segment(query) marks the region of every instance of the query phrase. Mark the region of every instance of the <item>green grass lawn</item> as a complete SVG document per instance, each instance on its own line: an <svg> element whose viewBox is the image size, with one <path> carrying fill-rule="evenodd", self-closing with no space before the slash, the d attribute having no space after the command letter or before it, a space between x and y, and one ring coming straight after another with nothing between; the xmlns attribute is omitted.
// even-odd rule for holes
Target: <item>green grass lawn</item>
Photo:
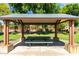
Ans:
<svg viewBox="0 0 79 59"><path fill-rule="evenodd" d="M20 36L17 32L17 34L9 34L10 40L16 40L20 38ZM3 35L0 35L0 41L3 40Z"/></svg>
<svg viewBox="0 0 79 59"><path fill-rule="evenodd" d="M58 33L58 37L61 38L59 39L65 42L68 42L69 40L69 34L68 33L64 34ZM25 34L25 37L32 36L45 36L54 37L54 32L53 34L51 33L49 34L39 34L41 35L37 34ZM11 41L12 40L16 40L20 38L21 36L21 35L17 33L18 34L10 34L9 36ZM77 32L74 37L75 37L75 42L78 43L79 43L79 32ZM3 35L0 35L0 41L3 40Z"/></svg>

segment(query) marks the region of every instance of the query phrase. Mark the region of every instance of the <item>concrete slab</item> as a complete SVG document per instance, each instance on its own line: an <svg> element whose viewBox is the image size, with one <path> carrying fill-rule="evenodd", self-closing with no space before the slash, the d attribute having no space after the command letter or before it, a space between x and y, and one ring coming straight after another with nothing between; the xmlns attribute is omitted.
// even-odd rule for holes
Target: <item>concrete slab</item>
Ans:
<svg viewBox="0 0 79 59"><path fill-rule="evenodd" d="M29 46L31 47L23 46L17 46L16 48L9 53L8 54L18 55L31 56L56 56L67 55L71 55L63 48L65 47L59 47L61 46L57 47L54 47L50 46L52 47L46 46Z"/></svg>

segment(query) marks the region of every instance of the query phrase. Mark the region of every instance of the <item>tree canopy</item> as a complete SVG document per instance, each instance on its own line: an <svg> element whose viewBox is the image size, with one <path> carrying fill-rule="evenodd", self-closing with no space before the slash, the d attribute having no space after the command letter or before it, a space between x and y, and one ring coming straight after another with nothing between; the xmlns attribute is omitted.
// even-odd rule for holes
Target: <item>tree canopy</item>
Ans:
<svg viewBox="0 0 79 59"><path fill-rule="evenodd" d="M73 15L78 16L79 14L79 4L75 3L76 4L72 3L74 4L69 4L65 5L62 9L61 7L60 13L70 14ZM75 26L78 26L79 25L79 21L77 20L75 20Z"/></svg>
<svg viewBox="0 0 79 59"><path fill-rule="evenodd" d="M0 6L0 15L3 15L10 14L10 10L7 4L3 3L1 3Z"/></svg>
<svg viewBox="0 0 79 59"><path fill-rule="evenodd" d="M9 5L13 7L14 9L14 11L12 12L17 13L27 13L27 11L31 9L33 12L34 13L39 13L37 14L44 13L59 13L60 6L58 5L60 4L52 3L10 3ZM19 7L18 8L18 6L19 6Z"/></svg>
<svg viewBox="0 0 79 59"><path fill-rule="evenodd" d="M64 13L74 15L78 16L79 14L79 4L75 3L77 4L72 3L74 4L68 4L64 6L61 10L61 13Z"/></svg>

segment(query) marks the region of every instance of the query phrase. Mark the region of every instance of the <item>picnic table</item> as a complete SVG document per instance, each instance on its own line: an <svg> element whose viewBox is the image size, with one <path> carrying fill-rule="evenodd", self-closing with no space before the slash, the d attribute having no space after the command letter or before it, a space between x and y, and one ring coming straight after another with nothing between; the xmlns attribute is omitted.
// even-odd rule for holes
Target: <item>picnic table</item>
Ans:
<svg viewBox="0 0 79 59"><path fill-rule="evenodd" d="M51 43L53 43L52 39L51 41L50 38L45 38L47 37L43 38L45 37L33 37L29 39L26 39L25 44L29 44L30 47L32 44L46 44L47 46Z"/></svg>

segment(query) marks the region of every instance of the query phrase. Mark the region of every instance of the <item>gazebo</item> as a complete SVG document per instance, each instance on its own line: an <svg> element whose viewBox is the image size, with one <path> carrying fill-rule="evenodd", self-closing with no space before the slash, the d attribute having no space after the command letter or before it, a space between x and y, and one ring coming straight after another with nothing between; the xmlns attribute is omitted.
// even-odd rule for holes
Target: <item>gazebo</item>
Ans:
<svg viewBox="0 0 79 59"><path fill-rule="evenodd" d="M9 14L11 15L0 16L0 20L3 20L4 24L4 30L3 28L4 32L4 36L3 45L4 43L3 47L5 47L1 49L4 51L5 49L5 53L6 53L12 50L13 48L12 44L9 43L9 25L8 27L10 21L11 22L16 22L21 24L21 38L23 41L24 37L24 25L27 24L51 24L55 26L55 35L54 39L57 40L58 39L57 32L57 26L61 23L63 23L69 21L69 43L67 45L67 49L71 54L74 50L74 20L78 19L79 17L71 15L65 14Z"/></svg>

